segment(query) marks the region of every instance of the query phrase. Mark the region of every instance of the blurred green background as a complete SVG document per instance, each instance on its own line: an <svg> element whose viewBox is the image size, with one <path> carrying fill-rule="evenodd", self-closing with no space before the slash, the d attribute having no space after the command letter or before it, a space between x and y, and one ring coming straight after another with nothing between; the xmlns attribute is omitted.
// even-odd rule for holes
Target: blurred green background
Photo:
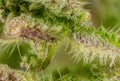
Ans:
<svg viewBox="0 0 120 81"><path fill-rule="evenodd" d="M110 28L117 26L115 27L119 27L120 23L120 0L84 0L82 1L87 1L87 5L85 5L85 8L90 10L90 12L92 16L93 25L96 25L94 26L99 27L101 24L108 28L108 27L112 27Z"/></svg>

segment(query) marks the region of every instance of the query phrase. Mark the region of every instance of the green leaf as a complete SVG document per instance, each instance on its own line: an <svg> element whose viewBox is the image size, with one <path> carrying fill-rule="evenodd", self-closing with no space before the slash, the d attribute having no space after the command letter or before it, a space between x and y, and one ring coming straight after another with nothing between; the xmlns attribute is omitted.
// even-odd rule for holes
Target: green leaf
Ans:
<svg viewBox="0 0 120 81"><path fill-rule="evenodd" d="M0 63L9 65L10 67L15 68L20 68L20 64L22 56L27 55L25 54L29 54L30 47L29 44L25 43L25 42L14 39L0 39L0 49L1 47L0 52Z"/></svg>

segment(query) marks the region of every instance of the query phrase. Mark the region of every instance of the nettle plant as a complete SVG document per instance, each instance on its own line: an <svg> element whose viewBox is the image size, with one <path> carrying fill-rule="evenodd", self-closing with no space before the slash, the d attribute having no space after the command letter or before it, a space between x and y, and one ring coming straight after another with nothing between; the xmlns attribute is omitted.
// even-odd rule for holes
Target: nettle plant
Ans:
<svg viewBox="0 0 120 81"><path fill-rule="evenodd" d="M102 26L97 29L96 30L93 26L92 28L90 17L91 19L91 17L88 11L82 8L85 3L81 2L77 0L36 0L37 1L31 0L0 0L0 10L1 16L0 14L1 19L0 26L0 63L2 64L6 64L10 67L16 69L33 73L39 73L43 76L47 76L45 77L43 78L39 76L40 80L41 81L57 80L64 81L65 79L69 81L70 78L74 80L74 81L78 81L79 80L78 76L82 75L91 80L105 80L106 81L109 76L110 80L115 79L110 77L115 76L113 77L119 76L119 68L120 48L119 50L120 45L120 41L119 30L116 30L116 28L110 29L106 29ZM43 71L51 71L56 70L57 68L57 73L53 71L53 76L48 76L42 74ZM67 61L62 61L64 56L67 57L64 59L70 59L70 61ZM60 71L58 68L60 67L64 68L68 68L67 69ZM72 78L75 77L75 76L71 75L72 73L76 73L76 77L76 79ZM51 78L51 77L55 77L56 78ZM73 64L69 64L69 63L69 62ZM65 62L68 62L66 63L62 63ZM86 76L87 73L87 77Z"/></svg>

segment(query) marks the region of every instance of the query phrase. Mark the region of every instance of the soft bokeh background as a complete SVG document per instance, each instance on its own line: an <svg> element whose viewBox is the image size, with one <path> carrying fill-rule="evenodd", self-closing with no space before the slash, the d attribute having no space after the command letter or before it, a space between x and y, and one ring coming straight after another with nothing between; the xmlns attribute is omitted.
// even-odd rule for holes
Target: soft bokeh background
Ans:
<svg viewBox="0 0 120 81"><path fill-rule="evenodd" d="M85 8L89 9L91 14L92 14L92 18L93 24L97 27L101 25L101 24L108 28L108 27L112 27L111 28L116 26L119 27L120 23L120 0L83 0L88 2L88 5L85 6Z"/></svg>

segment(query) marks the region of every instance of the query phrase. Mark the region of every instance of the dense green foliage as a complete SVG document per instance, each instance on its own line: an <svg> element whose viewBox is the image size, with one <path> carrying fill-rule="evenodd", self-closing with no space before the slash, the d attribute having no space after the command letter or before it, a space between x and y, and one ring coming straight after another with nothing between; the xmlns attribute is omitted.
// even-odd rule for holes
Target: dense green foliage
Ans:
<svg viewBox="0 0 120 81"><path fill-rule="evenodd" d="M84 3L77 0L35 0L37 1L31 0L0 0L0 15L1 19L0 24L0 64L7 64L11 68L16 71L17 68L20 72L24 74L25 81L108 81L119 80L118 75L119 77L119 73L120 45L120 41L119 30L116 30L116 28L110 29L106 29L102 26L96 29L91 25L91 16L88 11L82 8ZM7 67L3 65L2 67ZM0 76L0 80L1 78L3 76ZM17 81L16 79L12 81ZM20 76L24 76L20 74Z"/></svg>

